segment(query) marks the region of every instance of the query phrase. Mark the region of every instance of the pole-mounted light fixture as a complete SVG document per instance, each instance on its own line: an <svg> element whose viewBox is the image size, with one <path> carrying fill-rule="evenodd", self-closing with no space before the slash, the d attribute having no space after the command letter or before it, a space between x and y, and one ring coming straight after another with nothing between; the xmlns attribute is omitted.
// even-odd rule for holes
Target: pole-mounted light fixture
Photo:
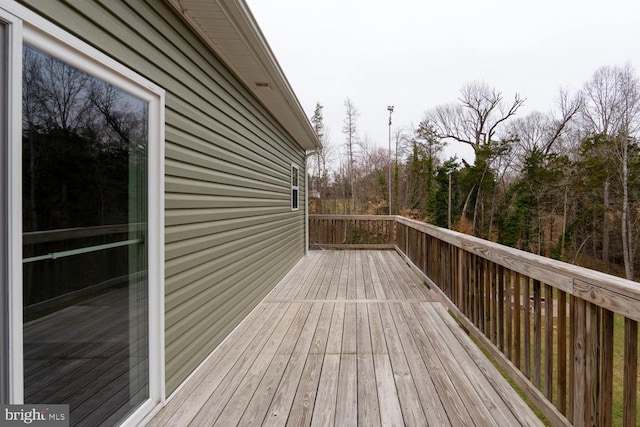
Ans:
<svg viewBox="0 0 640 427"><path fill-rule="evenodd" d="M389 157L388 184L389 198L388 196L389 204L389 215L392 215L392 202L391 179L391 132L392 118L392 114L394 110L394 105L390 105L386 108L389 112L389 136L388 140L389 146Z"/></svg>

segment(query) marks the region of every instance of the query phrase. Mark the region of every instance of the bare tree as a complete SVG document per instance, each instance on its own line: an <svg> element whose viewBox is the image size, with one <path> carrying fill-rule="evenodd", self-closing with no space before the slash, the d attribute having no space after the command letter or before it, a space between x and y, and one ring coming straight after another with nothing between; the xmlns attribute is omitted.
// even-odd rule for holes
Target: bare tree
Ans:
<svg viewBox="0 0 640 427"><path fill-rule="evenodd" d="M621 188L621 236L626 277L632 281L634 274L633 267L635 254L629 226L631 212L629 204L629 148L640 128L640 84L632 67L628 63L625 67L611 66L602 67L595 72L591 80L584 85L585 107L582 115L585 124L592 135L599 135L612 141L612 152L602 154L614 156L618 171L608 171L603 190L604 216L603 223L603 260L608 263L609 243L609 213L611 208L610 199L610 189L613 173L617 174Z"/></svg>
<svg viewBox="0 0 640 427"><path fill-rule="evenodd" d="M598 69L589 81L585 83L583 91L586 102L585 108L583 112L583 118L586 126L592 133L596 134L611 135L618 132L620 124L620 118L618 113L619 91L619 86L617 83L617 71L616 67L605 66Z"/></svg>
<svg viewBox="0 0 640 427"><path fill-rule="evenodd" d="M330 160L331 152L330 142L328 136L328 128L325 126L322 112L323 106L317 102L313 115L310 120L314 131L321 145L315 152L313 156L309 157L309 168L312 172L310 190L316 192L319 196L321 200L326 197L326 192L328 181L328 164Z"/></svg>
<svg viewBox="0 0 640 427"><path fill-rule="evenodd" d="M351 203L355 208L354 169L359 142L357 132L357 118L359 114L355 106L349 97L344 101L345 111L345 117L342 130L346 138L345 144L347 156L347 174L350 187L349 191L351 195Z"/></svg>
<svg viewBox="0 0 640 427"><path fill-rule="evenodd" d="M549 153L553 145L555 145L569 128L571 122L583 108L584 104L584 98L582 93L571 95L567 90L561 89L558 99L558 105L560 112L559 117L554 117L552 124L552 131L543 149L545 154Z"/></svg>
<svg viewBox="0 0 640 427"><path fill-rule="evenodd" d="M569 129L569 125L582 108L583 99L581 94L571 96L567 91L561 89L558 100L559 113L543 113L535 111L526 116L514 119L507 127L507 138L516 142L514 149L520 163L535 150L547 155L551 152L552 148L560 143L564 135Z"/></svg>
<svg viewBox="0 0 640 427"><path fill-rule="evenodd" d="M437 107L427 114L427 118L433 123L439 138L449 138L470 145L476 153L484 146L489 144L496 139L496 134L505 121L515 114L525 101L520 95L516 93L512 103L505 104L502 94L482 81L473 81L465 84L461 89L461 96L458 104L450 104Z"/></svg>
<svg viewBox="0 0 640 427"><path fill-rule="evenodd" d="M623 248L623 255L626 279L633 280L634 275L634 246L631 241L629 224L630 220L629 191L629 145L633 142L632 135L636 134L640 128L640 82L636 76L633 68L628 64L618 69L617 84L620 98L619 109L620 115L619 119L620 129L616 146L620 168L622 191L622 206L621 233Z"/></svg>

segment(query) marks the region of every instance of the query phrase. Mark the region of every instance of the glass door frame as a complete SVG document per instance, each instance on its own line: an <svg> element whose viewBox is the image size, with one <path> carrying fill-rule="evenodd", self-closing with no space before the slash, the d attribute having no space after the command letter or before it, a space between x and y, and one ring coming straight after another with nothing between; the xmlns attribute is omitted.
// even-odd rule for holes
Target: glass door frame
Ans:
<svg viewBox="0 0 640 427"><path fill-rule="evenodd" d="M8 354L9 350L8 339L9 335L6 326L9 322L8 313L8 288L7 259L9 252L7 211L8 213L7 188L7 169L8 165L7 156L7 145L8 137L6 129L7 117L7 99L5 95L0 95L0 326L0 362L0 404L6 404L9 400L9 385L7 380L9 373ZM7 24L0 20L0 88L0 94L6 94L8 89L7 78L7 31Z"/></svg>
<svg viewBox="0 0 640 427"><path fill-rule="evenodd" d="M165 90L56 26L23 6L0 0L0 22L5 23L9 40L7 76L7 173L6 194L0 194L8 204L6 223L3 229L8 235L7 253L0 252L7 264L6 282L8 328L6 328L8 349L0 349L6 352L9 377L7 386L10 404L23 404L24 393L22 286L22 58L23 41L148 102L149 107L148 152L148 231L149 335L149 399L131 416L122 425L136 425L151 413L159 409L165 401L164 321L164 156Z"/></svg>
<svg viewBox="0 0 640 427"><path fill-rule="evenodd" d="M21 19L15 14L0 8L0 20L4 27L4 72L2 85L7 89L1 101L6 109L2 114L5 121L2 138L3 150L3 173L0 193L3 218L0 218L4 243L0 254L4 268L2 276L2 302L3 340L0 349L3 353L3 364L0 368L7 373L1 385L7 402L20 404L23 400L22 307L22 216L21 144L22 96L21 80L22 68L22 42L23 24Z"/></svg>

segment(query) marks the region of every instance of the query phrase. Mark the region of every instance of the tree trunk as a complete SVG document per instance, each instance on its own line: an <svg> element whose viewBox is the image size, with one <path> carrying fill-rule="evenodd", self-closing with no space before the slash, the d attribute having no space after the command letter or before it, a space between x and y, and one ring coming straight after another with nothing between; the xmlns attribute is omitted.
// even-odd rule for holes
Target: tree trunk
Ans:
<svg viewBox="0 0 640 427"><path fill-rule="evenodd" d="M465 202L462 209L461 216L461 220L466 220L467 218L467 213L468 207L472 194L475 189L475 186L473 186L471 190L468 194L465 200Z"/></svg>
<svg viewBox="0 0 640 427"><path fill-rule="evenodd" d="M604 184L603 194L604 208L602 235L602 243L603 247L602 252L602 259L604 264L605 272L609 272L609 248L610 244L609 227L609 220L608 216L609 210L609 194L610 182L609 177L607 177Z"/></svg>
<svg viewBox="0 0 640 427"><path fill-rule="evenodd" d="M566 235L567 213L568 186L565 187L564 199L563 214L562 233L561 238L560 257L560 261L565 261L565 251Z"/></svg>
<svg viewBox="0 0 640 427"><path fill-rule="evenodd" d="M628 141L625 139L622 143L622 183L623 189L622 212L621 231L622 235L623 253L626 279L633 280L633 267L632 263L629 238L628 221L629 212L628 187L629 176L628 167Z"/></svg>

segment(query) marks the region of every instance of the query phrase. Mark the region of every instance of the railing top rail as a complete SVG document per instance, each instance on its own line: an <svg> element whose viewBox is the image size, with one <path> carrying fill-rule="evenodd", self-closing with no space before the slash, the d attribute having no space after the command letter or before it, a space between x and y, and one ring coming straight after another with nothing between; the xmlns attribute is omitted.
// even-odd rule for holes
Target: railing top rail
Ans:
<svg viewBox="0 0 640 427"><path fill-rule="evenodd" d="M344 219L367 220L395 220L397 217L394 215L358 215L344 214L340 215L326 214L309 214L309 218L314 219L314 218L325 219Z"/></svg>
<svg viewBox="0 0 640 427"><path fill-rule="evenodd" d="M465 234L402 217L397 216L396 221L446 242L517 272L521 273L589 301L636 320L640 321L640 283L582 267L527 252Z"/></svg>

